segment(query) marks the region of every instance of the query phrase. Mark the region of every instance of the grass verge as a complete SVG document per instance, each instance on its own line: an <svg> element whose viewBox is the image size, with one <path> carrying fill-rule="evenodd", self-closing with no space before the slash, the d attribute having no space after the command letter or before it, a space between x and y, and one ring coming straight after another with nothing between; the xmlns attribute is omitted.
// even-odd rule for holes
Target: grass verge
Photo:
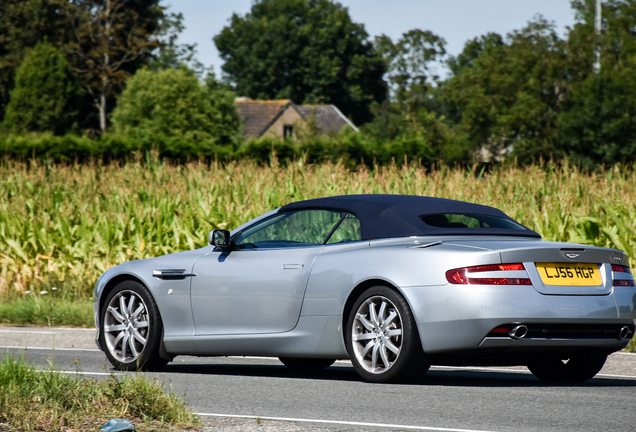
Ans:
<svg viewBox="0 0 636 432"><path fill-rule="evenodd" d="M53 326L59 326L80 327L89 328L94 326L92 311L92 301L88 300L78 300L58 299L54 300L50 297L47 298L32 296L25 298L20 298L7 300L0 302L0 324L20 325Z"/></svg>
<svg viewBox="0 0 636 432"><path fill-rule="evenodd" d="M39 371L21 359L7 356L0 363L0 430L15 431L90 430L94 430L112 418L125 418L132 422L139 432L166 429L171 427L192 428L198 425L197 417L186 405L183 399L175 395L172 391L166 392L161 383L138 376L119 378L113 375L106 380L82 379L49 371Z"/></svg>

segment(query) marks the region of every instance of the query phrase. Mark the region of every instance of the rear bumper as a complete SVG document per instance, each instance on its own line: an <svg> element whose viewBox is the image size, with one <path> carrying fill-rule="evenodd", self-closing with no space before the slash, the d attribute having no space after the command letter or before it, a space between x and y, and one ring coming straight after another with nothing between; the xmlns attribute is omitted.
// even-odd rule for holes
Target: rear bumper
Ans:
<svg viewBox="0 0 636 432"><path fill-rule="evenodd" d="M442 285L444 286L410 287L402 288L415 316L424 352L429 354L470 353L474 355L500 353L520 353L531 354L545 352L560 352L576 350L595 349L613 352L624 348L633 335L636 324L636 315L634 301L636 294L634 287L615 287L610 294L601 296L585 296L545 295L540 293L532 286ZM535 331L520 339L515 339L504 334L492 338L491 330L507 324L521 324L537 329L562 326L575 329L580 328L587 329L599 326L617 327L615 335L592 331L582 332L542 333ZM631 334L625 339L619 339L619 329L628 326Z"/></svg>
<svg viewBox="0 0 636 432"><path fill-rule="evenodd" d="M605 351L609 353L621 350L627 346L631 338L622 340L614 339L527 339L515 340L500 338L496 339L492 338L485 338L477 349L485 352L494 349L501 350L502 353L536 353L559 352L566 352L591 349Z"/></svg>

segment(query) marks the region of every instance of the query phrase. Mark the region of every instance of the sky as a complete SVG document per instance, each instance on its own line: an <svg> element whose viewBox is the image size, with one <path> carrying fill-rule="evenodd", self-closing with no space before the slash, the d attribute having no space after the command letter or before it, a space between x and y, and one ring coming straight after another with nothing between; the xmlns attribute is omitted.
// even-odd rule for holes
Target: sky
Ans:
<svg viewBox="0 0 636 432"><path fill-rule="evenodd" d="M447 43L446 49L448 54L456 55L461 52L466 41L490 32L498 33L503 35L523 27L538 14L556 24L558 32L563 36L574 23L574 16L569 0L340 0L339 3L348 8L352 21L363 24L371 39L382 34L389 36L395 42L404 33L413 29L429 30L445 39ZM169 7L169 11L183 13L185 29L179 37L179 43L197 43L197 58L207 67L213 67L217 77L221 77L221 67L223 63L212 40L228 23L233 13L244 16L251 8L252 0L164 0L163 4Z"/></svg>

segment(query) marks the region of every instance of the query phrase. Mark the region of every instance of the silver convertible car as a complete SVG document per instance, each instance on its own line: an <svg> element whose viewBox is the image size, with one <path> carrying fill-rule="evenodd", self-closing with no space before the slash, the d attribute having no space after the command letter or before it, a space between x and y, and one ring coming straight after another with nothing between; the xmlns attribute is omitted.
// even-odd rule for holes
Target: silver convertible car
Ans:
<svg viewBox="0 0 636 432"><path fill-rule="evenodd" d="M101 276L94 289L94 315L98 331L97 344L115 368L125 370L157 370L179 355L204 356L275 356L291 368L307 370L327 368L337 359L350 359L358 375L370 382L409 381L426 372L430 365L525 365L539 379L556 382L579 382L596 376L610 353L623 349L634 335L636 312L636 288L626 255L619 250L541 240L540 235L493 208L470 203L430 197L391 195L350 195L315 199L288 204L251 220L233 231L212 230L207 247L118 265Z"/></svg>

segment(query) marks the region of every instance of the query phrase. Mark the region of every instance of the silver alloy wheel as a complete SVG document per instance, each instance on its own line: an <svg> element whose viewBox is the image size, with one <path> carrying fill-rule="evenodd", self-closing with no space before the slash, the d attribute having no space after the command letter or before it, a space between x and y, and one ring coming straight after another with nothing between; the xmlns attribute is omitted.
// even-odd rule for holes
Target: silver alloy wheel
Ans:
<svg viewBox="0 0 636 432"><path fill-rule="evenodd" d="M368 372L374 374L381 374L387 372L397 360L402 348L402 319L396 306L387 298L383 296L373 296L360 305L355 315L351 332L351 338L354 354L358 363Z"/></svg>
<svg viewBox="0 0 636 432"><path fill-rule="evenodd" d="M114 295L106 308L104 319L104 336L109 351L116 360L123 363L136 362L146 346L151 323L146 305L141 297L135 291L125 290Z"/></svg>

